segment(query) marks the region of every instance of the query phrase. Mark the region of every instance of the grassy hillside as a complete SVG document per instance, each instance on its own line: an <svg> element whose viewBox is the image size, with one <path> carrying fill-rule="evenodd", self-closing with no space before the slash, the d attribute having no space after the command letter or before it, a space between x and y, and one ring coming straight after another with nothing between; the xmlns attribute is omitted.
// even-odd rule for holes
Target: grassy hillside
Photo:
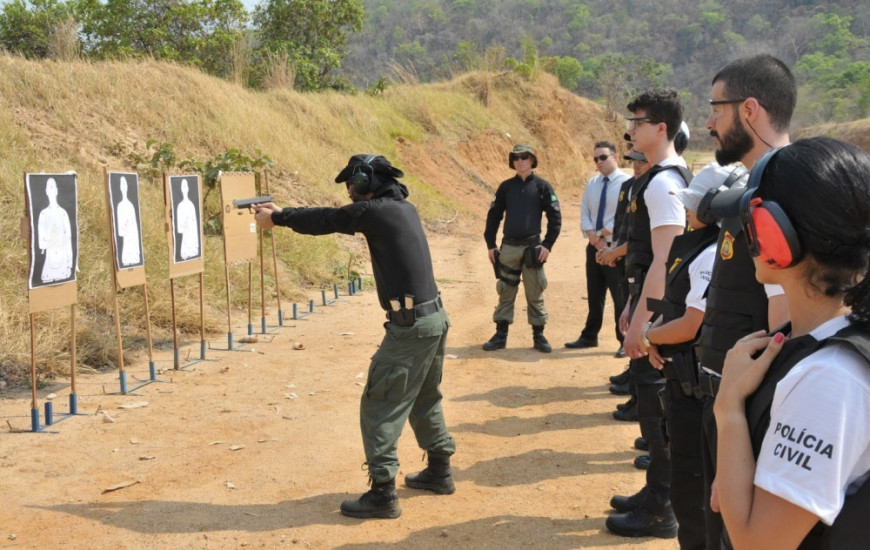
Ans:
<svg viewBox="0 0 870 550"><path fill-rule="evenodd" d="M483 216L496 184L512 174L506 164L507 151L516 142L531 142L540 152L539 172L563 194L577 192L593 168L587 157L596 138L618 139L623 130L616 121L605 121L600 107L562 90L551 76L530 83L513 74L471 73L449 83L392 87L380 96L250 91L189 69L152 62L118 63L76 63L34 62L4 55L0 60L0 149L0 198L7 214L0 222L2 257L0 268L0 379L21 381L30 362L29 323L27 310L28 242L21 236L20 223L24 210L23 173L76 171L79 177L80 271L78 275L77 356L83 367L102 368L116 364L111 275L103 169L130 170L130 155L149 155L147 141L170 144L177 158L206 159L235 147L247 153L258 149L273 159L272 193L282 205L338 205L347 201L344 189L331 180L354 152L381 152L407 173L406 182L430 230L451 231ZM309 238L282 231L278 239L281 291L286 300L304 300L347 275L348 267L361 269L366 252L362 237ZM157 339L170 338L171 313L161 180L142 176L141 191L146 267L152 321ZM63 308L35 315L37 361L42 376L67 370L69 362L69 309ZM224 269L220 236L206 236L206 312L209 330L225 331ZM124 349L141 351L145 328L141 290L135 287L121 292ZM199 321L197 277L175 280L180 329L196 333ZM247 306L247 269L232 266L233 307ZM268 277L267 301L273 305L274 279Z"/></svg>

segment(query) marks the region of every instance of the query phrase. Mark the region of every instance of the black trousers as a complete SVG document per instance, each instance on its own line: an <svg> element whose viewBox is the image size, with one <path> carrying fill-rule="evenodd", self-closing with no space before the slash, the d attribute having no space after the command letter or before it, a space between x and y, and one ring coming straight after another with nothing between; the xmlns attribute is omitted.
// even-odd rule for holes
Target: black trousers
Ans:
<svg viewBox="0 0 870 550"><path fill-rule="evenodd" d="M589 243L586 248L586 264L585 268L588 300L588 312L585 324L580 336L589 339L597 339L603 323L603 316L607 293L609 289L614 306L615 333L618 341L622 342L624 337L619 330L618 321L626 300L623 285L624 274L620 274L620 268L599 265L595 260L596 248Z"/></svg>
<svg viewBox="0 0 870 550"><path fill-rule="evenodd" d="M712 485L716 472L717 442L718 432L713 412L714 398L706 396L703 400L702 423L703 427L702 438L702 450L704 485L706 544L707 550L718 550L722 547L721 542L724 528L721 515L712 511L709 505Z"/></svg>
<svg viewBox="0 0 870 550"><path fill-rule="evenodd" d="M678 380L669 380L667 384L667 402L666 421L669 441L670 459L670 498L674 513L679 523L678 539L681 550L702 550L707 549L705 527L705 511L709 504L709 498L705 501L705 486L703 472L702 445L702 423L703 401L692 396L685 396Z"/></svg>
<svg viewBox="0 0 870 550"><path fill-rule="evenodd" d="M669 500L670 472L670 462L663 428L664 418L659 393L664 387L664 378L661 378L660 383L654 384L641 383L636 385L639 422L642 436L647 442L649 449L650 463L646 473L646 485L649 491L644 506L653 513L661 513Z"/></svg>

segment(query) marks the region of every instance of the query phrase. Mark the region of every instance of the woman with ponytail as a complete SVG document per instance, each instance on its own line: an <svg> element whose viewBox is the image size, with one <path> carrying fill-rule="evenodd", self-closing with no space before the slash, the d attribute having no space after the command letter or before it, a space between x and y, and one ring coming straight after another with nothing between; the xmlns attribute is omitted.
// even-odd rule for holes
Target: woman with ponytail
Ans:
<svg viewBox="0 0 870 550"><path fill-rule="evenodd" d="M741 214L759 282L782 285L789 306L791 322L770 334L756 333L743 338L728 353L714 410L719 431L717 477L712 506L721 511L727 532L723 544L736 549L831 549L868 548L870 541L870 375L870 157L857 147L829 138L810 138L767 153L754 166L747 191L741 202Z"/></svg>

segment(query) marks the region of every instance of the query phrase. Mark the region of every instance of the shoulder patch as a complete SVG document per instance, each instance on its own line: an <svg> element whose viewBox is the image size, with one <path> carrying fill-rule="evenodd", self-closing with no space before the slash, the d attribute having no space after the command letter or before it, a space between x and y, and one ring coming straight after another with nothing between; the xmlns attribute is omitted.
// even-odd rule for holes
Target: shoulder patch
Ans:
<svg viewBox="0 0 870 550"><path fill-rule="evenodd" d="M734 237L729 233L731 232L726 231L721 244L720 249L720 255L723 260L728 260L732 258L734 253L733 242L734 244Z"/></svg>
<svg viewBox="0 0 870 550"><path fill-rule="evenodd" d="M558 200L556 195L554 194L556 193L551 193L550 198L551 202L557 202Z"/></svg>

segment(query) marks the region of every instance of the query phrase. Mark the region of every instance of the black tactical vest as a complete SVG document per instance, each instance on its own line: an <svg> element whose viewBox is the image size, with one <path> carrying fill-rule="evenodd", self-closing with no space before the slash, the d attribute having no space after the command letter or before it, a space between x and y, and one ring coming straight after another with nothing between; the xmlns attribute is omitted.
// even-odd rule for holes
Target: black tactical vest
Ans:
<svg viewBox="0 0 870 550"><path fill-rule="evenodd" d="M719 231L717 225L711 225L698 230L687 232L675 238L668 255L665 293L662 300L648 298L647 306L650 311L662 316L662 322L665 323L682 317L686 309L686 298L691 288L691 284L688 267L697 256L710 245L715 242ZM681 344L659 346L659 352L665 357L670 357L678 351L690 349L696 341L692 340Z"/></svg>
<svg viewBox="0 0 870 550"><path fill-rule="evenodd" d="M763 285L756 281L754 264L748 248L739 218L723 219L718 242L717 255L710 284L708 288L706 309L699 340L698 355L701 365L721 374L726 352L741 338L756 331L768 329L768 301Z"/></svg>
<svg viewBox="0 0 870 550"><path fill-rule="evenodd" d="M666 166L655 165L643 176L637 180L632 190L632 197L628 210L628 247L625 262L626 276L635 278L637 287L642 287L642 279L648 270L653 258L649 212L644 197L644 193L650 181L660 172L670 169L677 170L687 185L691 182L693 175L686 167L672 165Z"/></svg>
<svg viewBox="0 0 870 550"><path fill-rule="evenodd" d="M632 177L623 182L618 199L614 219L614 231L613 242L619 244L626 242L628 230L627 223L627 213L629 206L629 201L628 199L630 191L636 179Z"/></svg>
<svg viewBox="0 0 870 550"><path fill-rule="evenodd" d="M770 411L776 386L797 363L825 345L836 343L844 344L852 348L864 357L870 369L870 334L856 325L850 325L829 338L821 341L807 335L787 341L773 362L757 390L747 399L746 410L754 456L758 457L764 437L770 424ZM815 526L800 545L797 550L847 550L865 548L870 540L870 524L867 513L870 508L870 482L865 482L856 493L846 498L842 509L833 524L829 527L820 522ZM731 545L726 533L723 541L730 550ZM787 333L789 325L778 331Z"/></svg>

